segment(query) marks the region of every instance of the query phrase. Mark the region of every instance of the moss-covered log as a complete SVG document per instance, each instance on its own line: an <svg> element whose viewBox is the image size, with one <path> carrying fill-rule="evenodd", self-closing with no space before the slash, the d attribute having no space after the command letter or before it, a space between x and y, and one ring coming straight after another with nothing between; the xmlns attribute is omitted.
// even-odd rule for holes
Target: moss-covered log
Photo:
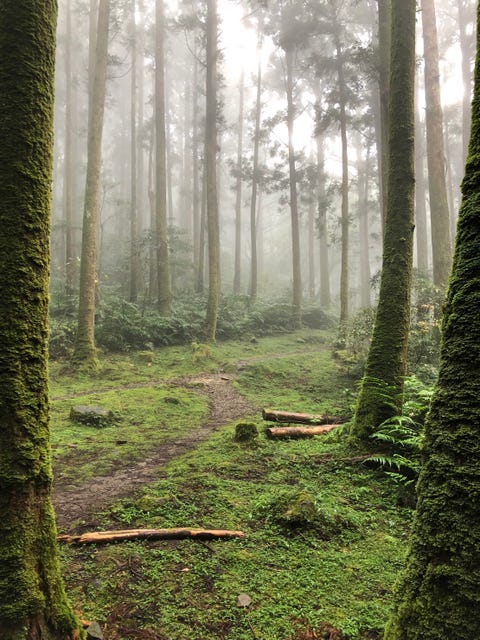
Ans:
<svg viewBox="0 0 480 640"><path fill-rule="evenodd" d="M48 290L50 211L52 169L53 89L55 49L56 0L19 0L0 3L0 297L0 523L0 639L5 640L70 640L80 637L80 628L66 600L58 566L55 522L50 497L52 479L49 443L49 413L47 380Z"/></svg>
<svg viewBox="0 0 480 640"><path fill-rule="evenodd" d="M471 138L462 190L462 204L460 209L453 267L444 314L440 372L426 424L424 459L418 485L417 508L406 569L398 589L396 607L385 635L386 640L472 640L480 637L480 515L480 366L480 58L480 40L477 40L477 55ZM480 25L480 5L477 20Z"/></svg>
<svg viewBox="0 0 480 640"><path fill-rule="evenodd" d="M358 401L352 435L366 441L374 429L401 410L410 317L410 303L412 272L414 216L414 97L415 55L415 27L416 5L415 0L393 0L391 7L392 14L389 133L387 214L385 224L384 249L378 309L364 377Z"/></svg>

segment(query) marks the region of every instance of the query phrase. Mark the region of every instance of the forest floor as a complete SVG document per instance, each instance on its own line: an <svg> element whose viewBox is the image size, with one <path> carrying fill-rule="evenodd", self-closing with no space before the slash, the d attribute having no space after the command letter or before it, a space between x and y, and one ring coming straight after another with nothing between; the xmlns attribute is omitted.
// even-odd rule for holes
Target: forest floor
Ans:
<svg viewBox="0 0 480 640"><path fill-rule="evenodd" d="M300 441L273 442L263 437L261 407L341 415L350 412L354 382L332 357L332 335L319 331L305 331L271 338L216 345L199 357L186 347L103 357L101 370L93 379L69 370L63 363L51 363L52 431L55 477L54 499L60 531L72 533L104 529L184 527L243 529L245 540L201 542L185 541L130 542L96 547L61 547L69 595L82 618L99 621L105 640L295 640L380 638L390 607L392 589L404 552L411 511L397 506L397 491L391 480L359 463L342 434ZM72 423L68 410L77 404L99 404L115 412L115 424L100 429ZM257 422L260 433L257 446L245 447L233 442L234 425L240 419ZM285 511L285 499L313 495L315 513L300 522ZM247 593L252 603L244 608L236 601L241 593Z"/></svg>

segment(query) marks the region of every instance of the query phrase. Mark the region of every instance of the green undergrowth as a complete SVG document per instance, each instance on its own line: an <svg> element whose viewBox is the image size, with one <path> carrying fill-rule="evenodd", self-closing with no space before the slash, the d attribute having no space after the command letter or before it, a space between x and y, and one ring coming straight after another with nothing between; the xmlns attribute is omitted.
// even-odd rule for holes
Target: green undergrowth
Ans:
<svg viewBox="0 0 480 640"><path fill-rule="evenodd" d="M319 331L304 331L272 338L215 345L195 360L191 349L171 348L153 352L149 363L145 354L105 358L102 373L95 379L81 378L81 385L75 388L75 374L59 374L60 365L53 365L53 407L54 450L59 482L97 472L102 465L107 469L144 455L145 450L202 422L206 408L204 396L171 380L190 374L215 371L234 375L236 388L259 408L256 416L247 418L258 425L259 437L249 445L234 442L235 423L229 424L191 451L158 470L158 482L143 488L143 493L117 503L96 517L97 529L188 527L242 530L247 536L231 540L132 542L93 547L61 547L69 596L83 618L99 621L107 640L232 640L379 639L390 611L393 585L403 560L411 511L398 508L393 480L365 466L337 432L310 440L275 441L266 439L260 413L262 407L348 416L351 379L339 372L331 352L332 335ZM88 401L113 410L118 421L103 430L72 425L66 416L72 403L84 404ZM237 597L246 593L252 601L247 607L238 606ZM128 441L104 450L102 440ZM71 399L72 388L90 395ZM120 388L130 384L147 384L150 378L152 386ZM180 402L165 402L166 397L176 398Z"/></svg>
<svg viewBox="0 0 480 640"><path fill-rule="evenodd" d="M327 621L350 639L379 638L390 608L393 585L403 557L410 511L397 509L389 480L357 463L344 461L352 454L332 438L304 441L270 442L262 437L257 447L247 448L233 442L233 424L191 453L170 464L163 477L137 500L119 503L101 516L101 526L111 528L184 526L244 530L246 539L202 543L190 541L126 543L105 547L62 550L68 565L67 579L71 596L85 616L106 622L106 639L134 640L141 628L155 632L155 638L174 640L252 640L286 640L295 637L299 627L318 629ZM284 511L286 495L298 496L300 492L313 496L316 514L311 523L276 517ZM253 600L247 610L237 606L237 597L244 592Z"/></svg>
<svg viewBox="0 0 480 640"><path fill-rule="evenodd" d="M123 389L86 395L78 399L69 398L55 401L52 407L52 441L55 475L58 482L74 481L78 483L93 475L104 475L121 466L139 461L163 443L185 436L205 420L208 410L206 398L197 392L164 385L134 389ZM72 421L69 416L71 407L78 404L101 406L113 411L114 418L112 423L102 428L82 424Z"/></svg>

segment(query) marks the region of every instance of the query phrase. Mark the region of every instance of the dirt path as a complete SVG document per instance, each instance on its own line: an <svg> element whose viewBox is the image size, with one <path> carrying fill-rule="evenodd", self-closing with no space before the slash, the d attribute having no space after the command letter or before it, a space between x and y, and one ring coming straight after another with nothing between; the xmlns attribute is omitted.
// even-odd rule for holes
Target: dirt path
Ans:
<svg viewBox="0 0 480 640"><path fill-rule="evenodd" d="M155 481L159 476L159 468L173 459L189 451L205 440L209 435L220 427L243 416L254 413L257 409L235 390L231 383L233 376L221 374L207 374L181 381L176 384L187 387L191 386L205 393L209 400L209 416L207 421L186 437L165 444L142 461L123 467L107 476L96 477L84 484L64 487L59 483L55 485L53 497L59 531L66 532L79 529L79 522L83 522L81 528L92 526L92 517L94 513L102 510L118 499L133 495L144 485ZM155 386L155 380L150 383L137 386Z"/></svg>

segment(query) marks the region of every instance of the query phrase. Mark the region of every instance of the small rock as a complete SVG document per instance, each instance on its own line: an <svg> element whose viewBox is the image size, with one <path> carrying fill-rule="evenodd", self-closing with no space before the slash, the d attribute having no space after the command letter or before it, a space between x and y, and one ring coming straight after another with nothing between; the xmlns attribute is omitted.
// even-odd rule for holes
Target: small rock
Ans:
<svg viewBox="0 0 480 640"><path fill-rule="evenodd" d="M174 397L165 397L164 400L165 403L175 404L176 405L180 404L180 400Z"/></svg>
<svg viewBox="0 0 480 640"><path fill-rule="evenodd" d="M242 593L237 598L237 606L245 608L249 607L252 602L251 598L248 594Z"/></svg>
<svg viewBox="0 0 480 640"><path fill-rule="evenodd" d="M92 638L96 640L103 640L104 637L100 626L97 621L93 621L87 629L87 636L88 638Z"/></svg>
<svg viewBox="0 0 480 640"><path fill-rule="evenodd" d="M72 407L70 411L70 418L76 422L87 425L101 428L113 422L114 418L114 415L112 411L101 406L85 405L77 405L79 406Z"/></svg>

